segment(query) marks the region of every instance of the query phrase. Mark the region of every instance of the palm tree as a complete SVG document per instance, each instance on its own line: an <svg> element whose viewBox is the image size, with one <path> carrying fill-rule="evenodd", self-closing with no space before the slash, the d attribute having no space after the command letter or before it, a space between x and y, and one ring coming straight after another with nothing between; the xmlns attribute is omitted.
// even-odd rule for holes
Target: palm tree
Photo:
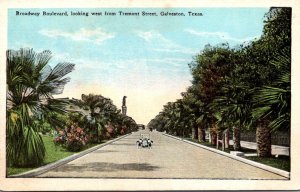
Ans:
<svg viewBox="0 0 300 192"><path fill-rule="evenodd" d="M196 122L198 126L198 138L199 142L206 142L206 128L204 127L210 127L210 119L211 119L209 111L207 110L207 106L199 100L198 102L197 100L197 105L198 105L200 110L198 118L197 117Z"/></svg>
<svg viewBox="0 0 300 192"><path fill-rule="evenodd" d="M242 84L244 82L231 82L224 86L222 89L223 94L214 100L213 105L218 106L220 110L218 112L220 116L219 120L219 124L227 126L232 127L233 137L233 146L234 150L241 150L240 138L241 130L245 128L250 120L252 107L251 102L251 97L252 91L246 86Z"/></svg>
<svg viewBox="0 0 300 192"><path fill-rule="evenodd" d="M216 143L216 137L219 130L215 116L215 113L217 113L221 107L216 107L212 105L215 98L216 98L222 94L220 91L226 82L225 81L226 76L229 74L233 66L232 60L234 55L228 44L225 43L218 46L213 47L209 45L206 45L202 52L196 56L190 66L193 78L192 85L195 90L194 92L196 96L199 110L199 112L197 116L198 132L200 135L199 139L201 142L205 141L205 128L208 128L210 132L211 141L213 145Z"/></svg>
<svg viewBox="0 0 300 192"><path fill-rule="evenodd" d="M194 94L188 88L187 92L184 92L180 94L183 96L182 102L185 113L185 120L186 122L191 128L192 139L198 139L198 130L196 124L196 114L198 110L197 106L195 104L196 100Z"/></svg>
<svg viewBox="0 0 300 192"><path fill-rule="evenodd" d="M116 126L120 128L118 132L121 134L123 134L137 130L137 125L135 121L130 117L121 113L118 113L117 117L116 117L114 122L116 125Z"/></svg>
<svg viewBox="0 0 300 192"><path fill-rule="evenodd" d="M7 116L6 114L7 121L6 127L7 135L6 152L7 150L7 160L9 165L20 166L37 165L42 163L45 155L45 148L37 126L34 120L39 119L43 119L47 120L52 124L56 122L50 114L57 112L61 113L65 112L64 107L67 102L65 99L54 99L53 95L62 94L64 87L64 85L69 82L70 78L64 77L74 69L74 64L68 63L58 63L53 69L47 64L51 58L51 51L44 51L40 53L36 53L31 49L21 49L17 51L11 50L7 50Z"/></svg>
<svg viewBox="0 0 300 192"><path fill-rule="evenodd" d="M159 111L159 114L155 116L155 118L150 121L147 126L150 128L155 129L158 131L169 133L169 132L166 128L165 123L166 125L166 120L167 118L165 116L165 112L161 111L160 113Z"/></svg>
<svg viewBox="0 0 300 192"><path fill-rule="evenodd" d="M271 132L276 130L281 129L286 131L290 129L290 121L291 99L291 85L290 81L291 77L291 58L290 53L288 49L284 49L274 60L272 64L282 71L279 75L278 79L270 86L265 86L258 90L253 99L256 107L253 111L253 116L258 122L256 133L257 133L257 142L258 148L257 152L259 156L264 157L271 156Z"/></svg>
<svg viewBox="0 0 300 192"><path fill-rule="evenodd" d="M179 135L183 137L185 136L185 125L182 125L183 121L183 117L186 115L184 113L182 99L178 99L179 100L175 100L177 101L173 103L173 112L174 128L176 129L177 133L177 135Z"/></svg>
<svg viewBox="0 0 300 192"><path fill-rule="evenodd" d="M87 114L89 115L85 115L86 122L86 126L85 126L88 130L93 136L93 140L91 141L99 143L104 136L105 132L105 126L109 124L112 122L117 112L117 108L116 107L109 98L106 98L101 95L87 94L89 95L82 94L81 99L82 100L79 100L73 99L73 103L81 108L81 110L88 111Z"/></svg>

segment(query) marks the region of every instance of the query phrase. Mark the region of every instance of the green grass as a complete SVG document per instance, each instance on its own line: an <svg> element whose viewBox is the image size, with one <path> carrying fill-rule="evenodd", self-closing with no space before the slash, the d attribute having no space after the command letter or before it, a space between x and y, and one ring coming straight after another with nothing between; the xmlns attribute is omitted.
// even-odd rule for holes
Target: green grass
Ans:
<svg viewBox="0 0 300 192"><path fill-rule="evenodd" d="M42 166L59 160L67 157L76 153L78 152L70 152L60 146L55 146L53 141L53 137L44 135L42 136L45 146L46 150L46 154L45 158L44 163ZM38 167L26 167L22 168L16 167L7 167L7 176L8 176L25 172L36 168ZM87 144L82 151L97 145L98 144Z"/></svg>
<svg viewBox="0 0 300 192"><path fill-rule="evenodd" d="M21 168L11 167L7 167L7 171L6 169L7 173L7 176L13 175L29 171L35 168Z"/></svg>
<svg viewBox="0 0 300 192"><path fill-rule="evenodd" d="M44 163L47 164L51 163L69 156L76 153L77 152L70 152L60 146L55 146L53 142L53 137L49 136L43 136L43 140L45 145L46 150L46 154Z"/></svg>
<svg viewBox="0 0 300 192"><path fill-rule="evenodd" d="M290 169L290 158L287 156L280 156L276 158L277 157L273 156L268 158L254 157L244 157L250 160L254 161L267 165L283 170L288 171L289 173Z"/></svg>

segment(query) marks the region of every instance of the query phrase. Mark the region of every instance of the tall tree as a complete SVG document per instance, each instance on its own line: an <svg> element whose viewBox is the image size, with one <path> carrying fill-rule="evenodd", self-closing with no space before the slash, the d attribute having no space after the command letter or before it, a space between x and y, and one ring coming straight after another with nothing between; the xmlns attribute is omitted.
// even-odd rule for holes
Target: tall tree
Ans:
<svg viewBox="0 0 300 192"><path fill-rule="evenodd" d="M282 70L277 79L271 85L260 88L257 92L253 99L256 107L253 111L253 117L258 120L257 131L258 156L271 156L271 131L279 130L280 129L286 131L290 131L290 123L291 101L291 73L290 69L291 63L291 59L288 50L284 50L272 63Z"/></svg>
<svg viewBox="0 0 300 192"><path fill-rule="evenodd" d="M209 127L211 140L212 144L216 144L216 138L218 130L217 120L214 114L219 111L219 106L213 105L212 104L215 98L219 96L221 89L225 82L224 79L229 72L231 68L232 64L231 60L232 58L232 52L227 43L222 45L214 47L207 45L201 53L202 54L197 55L193 63L190 64L191 71L193 76L193 85L199 93L196 92L200 101L202 111L200 115L197 120L198 125L205 125Z"/></svg>
<svg viewBox="0 0 300 192"><path fill-rule="evenodd" d="M17 51L11 50L7 50L7 123L6 127L7 133L7 144L6 142L7 160L9 165L22 166L37 165L42 163L45 155L45 148L37 126L34 120L43 118L47 120L52 124L56 122L50 114L56 112L60 113L65 112L64 107L67 103L67 101L62 99L54 99L53 95L62 94L65 84L69 82L70 78L64 77L74 69L74 64L70 63L59 63L52 69L48 64L51 58L51 51L44 51L40 53L36 53L31 49L21 49Z"/></svg>
<svg viewBox="0 0 300 192"><path fill-rule="evenodd" d="M267 13L262 37L251 45L248 50L250 58L259 58L256 60L249 60L257 65L259 84L255 90L257 91L254 97L254 101L257 105L253 113L257 123L257 127L256 134L257 132L258 154L260 156L271 156L271 133L272 127L280 127L284 125L287 127L289 126L289 115L290 91L290 68L291 46L291 8L271 8L268 13ZM277 103L278 108L273 105L270 104L273 102ZM287 126L282 122L288 122ZM278 116L274 116L274 112ZM279 106L283 107L282 110Z"/></svg>
<svg viewBox="0 0 300 192"><path fill-rule="evenodd" d="M85 115L86 122L85 125L81 125L86 128L88 132L92 134L92 142L96 142L99 143L103 137L105 133L105 126L107 125L114 120L114 118L117 112L117 107L112 103L111 99L105 97L101 95L89 94L88 95L82 94L81 99L82 100L78 100L74 99L73 102L74 104L80 106L82 111L83 110L87 110L89 115Z"/></svg>

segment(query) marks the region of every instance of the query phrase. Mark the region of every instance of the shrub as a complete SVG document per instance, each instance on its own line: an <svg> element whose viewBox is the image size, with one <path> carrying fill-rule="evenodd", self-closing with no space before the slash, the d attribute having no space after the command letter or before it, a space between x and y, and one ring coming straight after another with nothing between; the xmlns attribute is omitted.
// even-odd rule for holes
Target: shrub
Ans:
<svg viewBox="0 0 300 192"><path fill-rule="evenodd" d="M65 129L64 131L60 130L58 135L54 140L55 144L59 144L66 148L66 149L70 151L75 152L82 150L83 147L87 144L89 140L89 136L85 133L83 129L78 126L77 124L73 123L70 127Z"/></svg>
<svg viewBox="0 0 300 192"><path fill-rule="evenodd" d="M42 122L40 126L41 126L41 131L43 135L50 133L53 129L51 125L50 124L46 122Z"/></svg>
<svg viewBox="0 0 300 192"><path fill-rule="evenodd" d="M83 147L84 146L83 143L77 140L70 140L72 141L68 141L66 144L66 147L68 151L75 152L76 152L80 151Z"/></svg>
<svg viewBox="0 0 300 192"><path fill-rule="evenodd" d="M114 134L115 130L115 129L112 125L108 125L107 127L106 125L106 137L109 139L114 137L115 133Z"/></svg>

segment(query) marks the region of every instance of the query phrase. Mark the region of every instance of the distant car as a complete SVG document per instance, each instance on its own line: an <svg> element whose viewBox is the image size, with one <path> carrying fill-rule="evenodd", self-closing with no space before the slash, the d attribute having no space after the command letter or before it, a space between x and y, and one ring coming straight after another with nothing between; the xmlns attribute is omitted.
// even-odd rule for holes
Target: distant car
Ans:
<svg viewBox="0 0 300 192"><path fill-rule="evenodd" d="M137 148L141 148L139 147L146 148L144 147L151 148L153 143L153 142L150 138L150 134L141 134L140 137L140 139L136 142Z"/></svg>

